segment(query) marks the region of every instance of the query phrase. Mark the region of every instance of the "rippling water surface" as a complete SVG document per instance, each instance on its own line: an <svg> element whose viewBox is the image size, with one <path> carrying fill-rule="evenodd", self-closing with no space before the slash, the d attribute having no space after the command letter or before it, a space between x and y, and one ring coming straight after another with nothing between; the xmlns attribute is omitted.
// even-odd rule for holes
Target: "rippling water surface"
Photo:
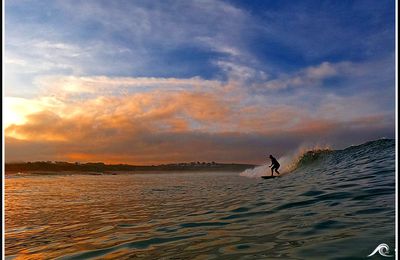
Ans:
<svg viewBox="0 0 400 260"><path fill-rule="evenodd" d="M267 180L240 176L236 173L173 173L149 174L45 176L6 176L6 212L6 259L28 258L33 259L192 259L364 259L381 243L388 244L392 254L394 249L395 215L395 180L394 141L390 140L380 144L368 144L339 151L283 177Z"/></svg>

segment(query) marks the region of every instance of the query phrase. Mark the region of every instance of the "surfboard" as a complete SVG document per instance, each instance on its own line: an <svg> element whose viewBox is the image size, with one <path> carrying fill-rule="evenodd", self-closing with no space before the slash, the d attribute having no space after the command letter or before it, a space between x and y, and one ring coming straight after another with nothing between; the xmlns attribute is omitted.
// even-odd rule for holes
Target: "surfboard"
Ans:
<svg viewBox="0 0 400 260"><path fill-rule="evenodd" d="M264 179L269 179L278 177L280 176L260 176Z"/></svg>

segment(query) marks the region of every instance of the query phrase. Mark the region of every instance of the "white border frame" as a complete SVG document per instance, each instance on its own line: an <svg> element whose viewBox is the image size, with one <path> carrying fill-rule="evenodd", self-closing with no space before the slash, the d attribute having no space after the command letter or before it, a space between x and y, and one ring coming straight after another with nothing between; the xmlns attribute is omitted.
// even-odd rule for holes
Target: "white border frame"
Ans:
<svg viewBox="0 0 400 260"><path fill-rule="evenodd" d="M395 254L395 258L398 259L398 253L398 217L399 217L398 210L398 193L399 185L398 187L399 172L398 161L399 157L398 153L399 149L398 134L398 93L398 49L398 0L395 0L395 150L395 183L395 219L395 249L394 247ZM4 109L4 102L2 102L2 134L1 133L2 141L2 196L1 200L2 204L2 233L1 256L5 258L5 149L4 126L4 119L3 115ZM2 52L4 56L5 50L5 0L2 0ZM4 100L4 77L2 77L2 101ZM2 55L2 76L4 75L4 61Z"/></svg>

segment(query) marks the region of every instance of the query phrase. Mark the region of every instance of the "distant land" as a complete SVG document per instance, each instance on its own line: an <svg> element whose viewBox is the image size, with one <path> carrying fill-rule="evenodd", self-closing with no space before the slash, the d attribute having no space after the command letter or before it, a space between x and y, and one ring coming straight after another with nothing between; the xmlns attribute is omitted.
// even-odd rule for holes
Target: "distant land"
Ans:
<svg viewBox="0 0 400 260"><path fill-rule="evenodd" d="M205 162L176 163L155 165L142 166L125 164L105 164L101 162L91 163L83 163L75 162L75 163L59 161L38 161L34 162L25 162L5 163L5 170L6 174L10 174L22 172L27 173L31 172L32 173L43 171L48 172L84 172L105 173L124 172L147 171L233 171L237 172L256 167L258 165L247 164L227 163Z"/></svg>

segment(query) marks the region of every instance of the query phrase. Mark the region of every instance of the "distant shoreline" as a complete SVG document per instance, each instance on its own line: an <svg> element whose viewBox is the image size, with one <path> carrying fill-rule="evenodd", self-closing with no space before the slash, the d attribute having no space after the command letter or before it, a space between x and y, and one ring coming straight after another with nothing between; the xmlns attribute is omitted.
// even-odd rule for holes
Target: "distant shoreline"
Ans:
<svg viewBox="0 0 400 260"><path fill-rule="evenodd" d="M15 175L19 173L27 174L48 175L53 175L58 173L63 174L81 174L98 175L102 174L106 175L119 174L127 174L157 172L163 173L170 172L183 172L228 171L239 172L256 167L258 165L247 164L204 162L180 163L144 166L140 166L124 164L85 163L55 162L40 162L7 163L5 163L5 175Z"/></svg>

